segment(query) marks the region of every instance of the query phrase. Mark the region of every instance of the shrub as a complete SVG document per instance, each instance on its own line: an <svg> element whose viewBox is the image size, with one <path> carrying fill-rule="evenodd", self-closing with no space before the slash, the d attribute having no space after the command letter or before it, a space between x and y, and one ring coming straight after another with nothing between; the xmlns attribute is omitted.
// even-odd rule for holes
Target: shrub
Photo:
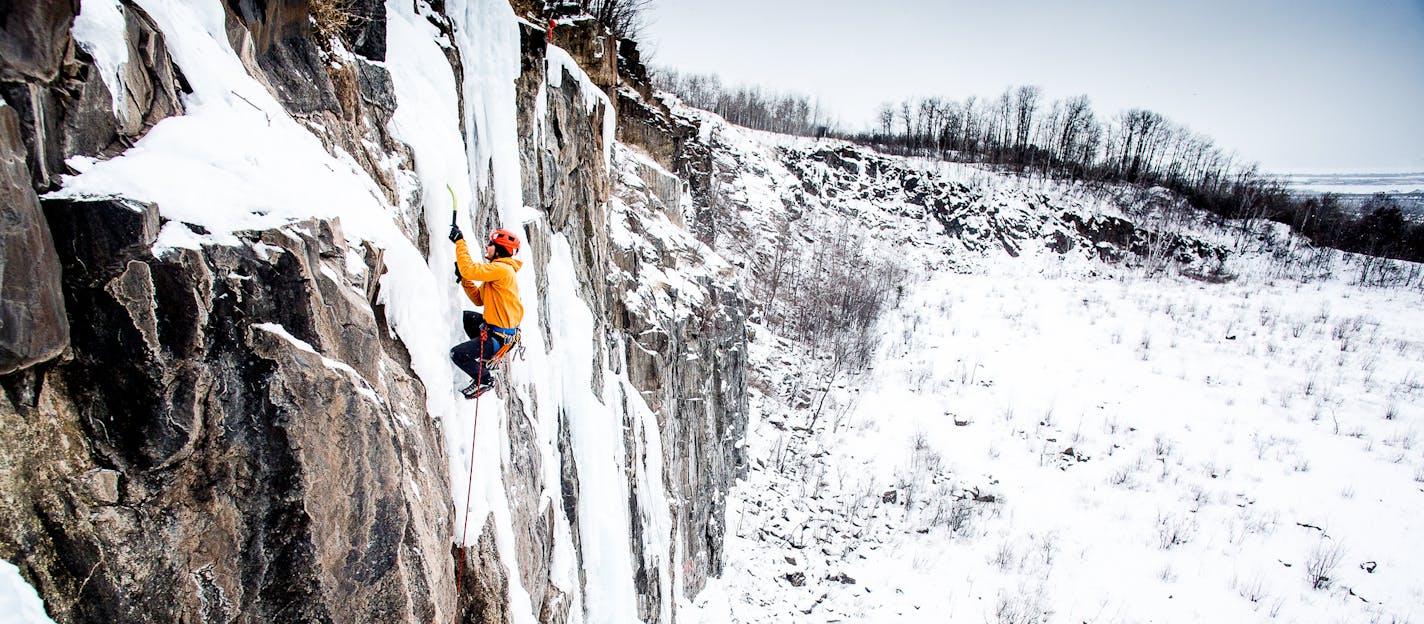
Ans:
<svg viewBox="0 0 1424 624"><path fill-rule="evenodd" d="M332 39L341 37L343 33L360 19L351 10L351 0L311 0L310 5L311 16L320 42L323 46Z"/></svg>
<svg viewBox="0 0 1424 624"><path fill-rule="evenodd" d="M1312 550L1307 559L1305 569L1313 588L1318 590L1328 587L1332 582L1332 575L1344 556L1344 546L1336 542L1332 542L1322 539Z"/></svg>
<svg viewBox="0 0 1424 624"><path fill-rule="evenodd" d="M1042 589L1035 591L1028 588L1020 588L1018 592L1008 593L1000 593L994 614L994 621L998 624L1032 624L1046 620L1050 614L1043 603Z"/></svg>
<svg viewBox="0 0 1424 624"><path fill-rule="evenodd" d="M1176 546L1188 543L1192 538L1196 529L1196 523L1189 517L1180 517L1173 514L1158 515L1157 524L1158 546L1164 550L1170 549Z"/></svg>

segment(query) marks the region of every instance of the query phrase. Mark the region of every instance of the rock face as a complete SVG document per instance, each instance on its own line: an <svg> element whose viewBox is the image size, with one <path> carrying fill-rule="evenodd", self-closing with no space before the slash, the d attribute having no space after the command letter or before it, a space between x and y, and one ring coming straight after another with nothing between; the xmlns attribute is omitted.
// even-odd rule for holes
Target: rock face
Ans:
<svg viewBox="0 0 1424 624"><path fill-rule="evenodd" d="M25 161L26 151L22 142L18 119L12 107L0 105L0 376L57 356L67 346L69 330L60 289L59 263L46 222L43 218Z"/></svg>
<svg viewBox="0 0 1424 624"><path fill-rule="evenodd" d="M79 8L77 0L31 0L4 3L5 19L0 24L0 81L10 82L33 81L47 82L54 79L69 45L68 29Z"/></svg>
<svg viewBox="0 0 1424 624"><path fill-rule="evenodd" d="M58 622L251 621L433 621L451 618L454 607L447 463L439 430L424 413L425 393L377 306L380 251L343 240L338 221L316 221L245 235L245 245L153 251L161 223L156 207L119 200L74 203L37 199L36 192L53 189L69 155L115 155L165 117L183 112L177 96L184 83L154 22L137 5L124 4L129 59L121 74L124 91L117 99L67 33L77 5L27 2L0 39L4 104L0 109L0 192L4 194L3 307L0 420L9 434L0 443L0 556L19 565ZM358 58L331 71L345 80L329 80L321 62L305 75L273 62L274 72L299 83L319 75L331 95L308 118L342 131L323 134L333 146L376 135L375 145L392 143L379 132L395 107L388 73ZM253 37L283 30L250 29L230 13L228 34L251 55ZM306 25L306 3L258 3L297 23ZM311 41L289 31L273 40L304 51ZM394 172L363 162L391 190Z"/></svg>
<svg viewBox="0 0 1424 624"><path fill-rule="evenodd" d="M746 426L744 301L731 283L730 267L708 260L715 255L679 228L683 182L651 160L637 156L602 133L604 115L614 114L604 99L590 109L585 90L591 87L570 73L546 79L542 71L545 42L540 31L526 26L522 31L524 69L518 87L521 112L546 111L543 117L520 115L520 149L525 171L524 201L547 212L550 229L568 236L576 258L581 296L596 311L596 358L608 361L613 372L624 371L657 417L667 498L678 501L670 511L673 522L670 536L650 536L638 511L653 494L630 484L629 502L639 613L642 621L659 621L667 603L676 597L663 594L663 581L680 583L683 595L696 595L708 576L720 575L725 493L746 463L737 446ZM650 442L638 438L633 412L626 402L620 408L626 431L627 474L635 474ZM657 281L650 273L666 270L690 276L696 289L683 291L648 286ZM577 491L575 470L566 469L565 492ZM669 552L656 552L648 546L670 537ZM615 243L611 231L630 231L632 238ZM541 517L528 513L526 527L542 523ZM613 154L610 171L604 161L604 149ZM547 98L545 107L536 105L541 93ZM573 50L588 50L590 45L574 45Z"/></svg>
<svg viewBox="0 0 1424 624"><path fill-rule="evenodd" d="M122 68L123 91L115 99L96 67L68 35L69 21L57 35L66 53L54 70L43 77L26 77L13 82L0 80L0 94L19 116L23 139L29 152L27 159L36 188L48 189L59 185L59 174L67 172L64 161L71 156L113 156L127 148L160 120L183 112L179 96L183 88L183 78L171 61L162 36L150 17L140 7L125 4L120 7L125 19L128 62ZM66 3L38 3L60 7Z"/></svg>
<svg viewBox="0 0 1424 624"><path fill-rule="evenodd" d="M425 398L370 309L381 257L367 248L361 272L347 273L349 252L335 222L309 222L249 235L253 246L171 250L156 258L150 251L160 223L154 207L121 202L50 202L46 213L61 245L68 308L74 328L73 358L50 369L4 379L10 401L0 402L0 416L8 430L25 432L0 441L1 489L26 504L6 504L0 512L3 557L21 563L57 621L229 621L236 617L265 621L430 621L449 614L449 565L439 554L450 541L448 508L419 503L449 491L438 434L420 412Z"/></svg>
<svg viewBox="0 0 1424 624"><path fill-rule="evenodd" d="M540 392L505 397L508 460L501 462L512 541L491 516L472 519L470 548L455 548L445 431L426 413L427 393L381 307L382 251L343 237L340 220L311 220L237 234L237 244L169 244L202 228L162 218L162 207L123 199L40 199L59 185L69 156L114 157L168 116L181 115L185 78L169 57L162 32L137 4L121 3L129 49L118 98L69 30L77 4L39 1L14 14L0 37L0 242L0 292L0 389L0 557L18 564L57 622L350 622L513 621L528 616L553 624L587 611L590 575L619 573L556 560L560 544L583 558L578 516L588 505L627 505L632 600L643 622L673 622L676 600L692 597L720 569L726 491L746 464L738 445L746 425L744 304L729 267L680 227L688 186L667 170L695 126L650 124L638 131L653 157L615 143L613 102L648 86L624 83L614 40L590 22L557 33L580 67L549 60L543 30L523 25L523 70L517 85L523 200L542 216L525 225L526 250L540 287L524 299L550 318L546 277L554 238L569 242L579 297L593 312L593 383L630 390L608 393L608 418L621 422L626 501L580 501L581 482L590 478L573 459L577 439L562 405L539 403ZM224 0L228 40L245 68L334 155L349 156L394 206L421 206L410 182L414 158L386 129L398 102L385 59L385 2L360 0L345 5L357 18L329 42L315 39L305 0ZM429 238L420 214L392 214L412 242ZM433 24L450 32L441 3L422 3ZM674 289L661 279L671 273L686 278ZM475 225L492 225L495 216L483 209ZM461 85L459 55L451 53L451 69Z"/></svg>
<svg viewBox="0 0 1424 624"><path fill-rule="evenodd" d="M666 189L682 187L675 176L622 145L615 158L621 175L614 215L631 235L615 248L614 291L626 293L613 301L614 314L628 342L624 349L629 377L659 418L668 493L680 502L673 511L676 562L683 591L689 596L701 591L707 577L721 575L726 491L747 468L745 453L736 442L743 438L747 423L746 369L747 345L744 295L737 288L735 271L691 236L671 237L659 231L681 231L668 216ZM694 278L687 288L669 288L653 274L670 268L681 269Z"/></svg>
<svg viewBox="0 0 1424 624"><path fill-rule="evenodd" d="M411 161L408 149L390 136L387 126L396 107L389 71L377 63L385 58L385 4L374 0L353 1L344 5L349 21L341 36L329 41L319 40L313 30L309 4L306 0L263 1L253 0L225 0L228 8L228 39L251 74L263 82L291 116L307 125L331 152L349 154L376 181L392 204L398 203L401 173L394 163ZM412 240L421 236L420 225L410 218L406 223ZM325 54L322 48L350 48L351 53Z"/></svg>
<svg viewBox="0 0 1424 624"><path fill-rule="evenodd" d="M804 146L763 147L738 135L744 131L680 107L664 117L652 116L662 122L708 126L681 143L676 161L694 198L691 207L684 210L690 227L703 242L748 265L760 285L772 283L776 251L789 234L803 232L798 222L808 213L831 215L856 223L857 232L887 234L886 245L906 242L882 227L891 219L910 218L920 227L944 233L942 246L951 258L1000 253L1013 257L1041 251L1157 267L1207 263L1225 258L1226 249L1216 242L1181 236L1170 223L1153 221L1152 214L1186 219L1185 211L1161 204L1175 200L1152 191L1116 196L1128 189L1053 193L1012 186L982 185L972 170L950 174L846 143L823 142Z"/></svg>

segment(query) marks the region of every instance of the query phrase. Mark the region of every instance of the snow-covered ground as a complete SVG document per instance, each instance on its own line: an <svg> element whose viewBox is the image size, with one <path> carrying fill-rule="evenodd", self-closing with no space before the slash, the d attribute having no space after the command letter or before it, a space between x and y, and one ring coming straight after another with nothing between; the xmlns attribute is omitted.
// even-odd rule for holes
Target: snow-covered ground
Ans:
<svg viewBox="0 0 1424 624"><path fill-rule="evenodd" d="M1419 424L1424 415L1424 293L1417 286L1373 289L1354 285L1356 268L1345 255L1328 262L1336 277L1295 278L1266 252L1250 250L1226 263L1235 280L1217 284L1043 251L1026 244L1018 256L948 244L934 222L889 195L881 202L846 197L802 202L807 214L791 227L805 255L832 233L812 231L828 212L875 230L865 253L909 268L898 306L880 315L873 352L850 354L858 372L835 368L833 352L814 351L758 326L752 346L753 421L748 442L753 470L732 496L726 573L698 598L694 616L700 622L1405 622L1424 614L1424 447ZM760 160L728 185L746 229L773 232L786 195L799 184L786 171L804 146L733 128L719 128L724 159ZM1025 181L975 172L939 171L1010 213ZM1198 230L1201 239L1229 242L1221 231ZM877 190L869 178L846 187ZM1075 201L1051 188L1057 202Z"/></svg>

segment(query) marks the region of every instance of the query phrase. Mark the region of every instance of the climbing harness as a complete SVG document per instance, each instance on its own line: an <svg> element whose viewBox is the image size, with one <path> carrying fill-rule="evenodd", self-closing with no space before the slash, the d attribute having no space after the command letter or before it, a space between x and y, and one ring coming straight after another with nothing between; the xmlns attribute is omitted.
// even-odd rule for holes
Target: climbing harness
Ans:
<svg viewBox="0 0 1424 624"><path fill-rule="evenodd" d="M493 332L501 338L502 346L488 360L482 360L482 364L487 364L491 371L502 369L507 354L514 353L522 361L524 357L524 348L521 343L522 331L517 328L510 333L495 331ZM481 328L481 344L489 339L490 328L486 325Z"/></svg>

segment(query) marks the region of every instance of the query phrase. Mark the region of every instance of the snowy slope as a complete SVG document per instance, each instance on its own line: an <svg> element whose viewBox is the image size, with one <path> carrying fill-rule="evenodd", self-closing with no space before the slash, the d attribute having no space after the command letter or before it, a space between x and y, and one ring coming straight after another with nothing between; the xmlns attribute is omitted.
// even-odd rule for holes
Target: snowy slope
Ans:
<svg viewBox="0 0 1424 624"><path fill-rule="evenodd" d="M731 127L698 112L724 176L715 246L750 274L765 273L779 244L804 257L839 237L861 233L864 258L906 267L899 304L879 317L873 351L854 354L851 373L830 365L838 354L779 337L775 326L759 326L753 344L752 474L733 494L728 573L698 599L700 622L1034 622L1409 621L1423 609L1424 449L1418 437L1424 402L1424 301L1416 265L1390 264L1400 280L1387 289L1355 286L1363 259L1303 250L1278 228L1245 231L1186 213L1166 217L1143 210L1144 197L1123 191L1104 194L953 166L883 157L844 145L778 137ZM1126 219L1145 230L1232 252L1220 270L1236 279L1220 284L1183 277L1176 268L1214 264L1188 255L1167 263L1091 238L1068 226L1071 217ZM904 186L913 173L929 202ZM936 215L936 198L961 220Z"/></svg>

